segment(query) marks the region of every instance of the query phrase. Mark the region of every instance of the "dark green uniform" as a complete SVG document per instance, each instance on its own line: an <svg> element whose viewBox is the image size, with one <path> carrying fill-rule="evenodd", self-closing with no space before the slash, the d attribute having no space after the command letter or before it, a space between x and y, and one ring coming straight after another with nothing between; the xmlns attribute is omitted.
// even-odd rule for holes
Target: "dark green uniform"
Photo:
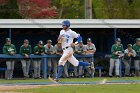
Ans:
<svg viewBox="0 0 140 93"><path fill-rule="evenodd" d="M26 55L24 54L26 54L30 55L32 51L31 46L32 45L28 45L26 48L23 44L20 48L20 54L24 56Z"/></svg>
<svg viewBox="0 0 140 93"><path fill-rule="evenodd" d="M113 44L111 50L112 55L111 53L110 63L109 74L109 76L112 76L112 74L114 66L115 64L116 70L115 68L116 76L119 76L119 72L120 60L119 58L122 56L119 56L123 53L124 49L123 50L123 45L121 44L117 46L116 44Z"/></svg>
<svg viewBox="0 0 140 93"><path fill-rule="evenodd" d="M34 78L40 78L40 68L42 59L34 59ZM34 54L37 55L42 55L42 53L45 53L45 49L42 45L42 47L35 46L34 49ZM37 54L35 53L38 52Z"/></svg>
<svg viewBox="0 0 140 93"><path fill-rule="evenodd" d="M123 46L121 43L118 47L115 43L113 46L112 44L111 53L112 53L111 58L114 59L118 59L119 57L119 55L116 55L115 52L119 52L122 53L124 51Z"/></svg>
<svg viewBox="0 0 140 93"><path fill-rule="evenodd" d="M134 49L136 53L140 55L140 46L136 44L134 44L133 46L133 50ZM140 57L136 56L136 58L134 58L140 60Z"/></svg>
<svg viewBox="0 0 140 93"><path fill-rule="evenodd" d="M26 59L21 59L22 66L24 77L27 78L29 77L28 72L29 74L29 69L31 61L29 58L24 58ZM20 48L20 54L26 57L27 54L29 56L32 52L31 45L28 45L26 48L23 44Z"/></svg>
<svg viewBox="0 0 140 93"><path fill-rule="evenodd" d="M133 48L136 52L136 55L134 63L135 68L135 72L136 76L140 76L140 56L138 56L138 53L140 55L140 46L136 44L135 45L134 43Z"/></svg>
<svg viewBox="0 0 140 93"><path fill-rule="evenodd" d="M34 48L34 54L37 55L42 55L40 54L45 52L45 48L44 47L38 48L40 47L36 46ZM35 54L35 52L38 52L38 54Z"/></svg>
<svg viewBox="0 0 140 93"><path fill-rule="evenodd" d="M7 69L5 75L6 79L12 79L13 75L14 66L15 60L11 59L7 59L6 61ZM10 45L6 44L3 46L3 53L9 55L13 55L13 51L15 55L16 51L15 45L11 44Z"/></svg>
<svg viewBox="0 0 140 93"><path fill-rule="evenodd" d="M9 53L14 52L16 53L16 50L15 45L11 44L9 45L5 44L3 48L3 53L5 54L12 55Z"/></svg>

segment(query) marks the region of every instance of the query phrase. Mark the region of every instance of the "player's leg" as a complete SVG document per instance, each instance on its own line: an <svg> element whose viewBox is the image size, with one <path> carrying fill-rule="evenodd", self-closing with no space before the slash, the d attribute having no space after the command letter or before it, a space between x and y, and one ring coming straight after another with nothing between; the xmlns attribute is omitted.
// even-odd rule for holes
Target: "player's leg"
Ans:
<svg viewBox="0 0 140 93"><path fill-rule="evenodd" d="M42 59L40 59L39 61L38 59L37 66L38 70L37 71L38 75L37 78L41 78L40 75L41 70L40 66L41 68L41 63Z"/></svg>
<svg viewBox="0 0 140 93"><path fill-rule="evenodd" d="M58 66L57 68L58 64L58 60L60 59L56 58L54 59L52 59L53 67L53 78L55 78L57 74Z"/></svg>
<svg viewBox="0 0 140 93"><path fill-rule="evenodd" d="M7 69L5 74L7 74L5 76L7 77L5 78L9 80L10 79L10 75L11 65L11 61L10 60L6 61L6 63Z"/></svg>
<svg viewBox="0 0 140 93"><path fill-rule="evenodd" d="M12 67L11 73L11 77L10 77L12 80L14 68L15 60L12 60L11 69Z"/></svg>
<svg viewBox="0 0 140 93"><path fill-rule="evenodd" d="M116 76L119 77L120 69L119 70L120 66L120 59L116 59L115 64Z"/></svg>
<svg viewBox="0 0 140 93"><path fill-rule="evenodd" d="M33 63L34 67L34 77L36 80L37 76L37 61L39 60L35 59L34 59Z"/></svg>
<svg viewBox="0 0 140 93"><path fill-rule="evenodd" d="M114 59L111 58L110 61L110 65L109 72L109 76L112 77L112 74L114 66Z"/></svg>
<svg viewBox="0 0 140 93"><path fill-rule="evenodd" d="M78 78L76 77L80 76L78 74L78 67L75 67L74 65L74 77Z"/></svg>
<svg viewBox="0 0 140 93"><path fill-rule="evenodd" d="M31 61L32 60L26 60L26 77L29 78L29 72Z"/></svg>
<svg viewBox="0 0 140 93"><path fill-rule="evenodd" d="M47 69L48 73L48 74L50 77L52 65L52 61L51 58L46 59L49 61L47 63L48 67L48 71Z"/></svg>
<svg viewBox="0 0 140 93"><path fill-rule="evenodd" d="M69 63L67 61L64 66L64 77L67 77L65 78L69 77L68 73L68 69L69 65L68 67Z"/></svg>
<svg viewBox="0 0 140 93"><path fill-rule="evenodd" d="M26 76L26 60L22 59L21 61L23 73L25 78Z"/></svg>
<svg viewBox="0 0 140 93"><path fill-rule="evenodd" d="M134 62L135 70L135 74L136 76L140 76L140 70L139 72L140 68L140 60L135 60Z"/></svg>
<svg viewBox="0 0 140 93"><path fill-rule="evenodd" d="M94 69L91 69L87 66L85 66L86 71L87 69L88 74L90 74L94 73ZM85 58L85 62L91 63L92 62L92 58ZM94 64L93 63L93 65L94 65Z"/></svg>
<svg viewBox="0 0 140 93"><path fill-rule="evenodd" d="M79 68L79 77L82 77L83 75L83 66L79 66L78 70Z"/></svg>
<svg viewBox="0 0 140 93"><path fill-rule="evenodd" d="M91 63L79 61L72 55L68 60L72 65L77 66L87 66L91 68L91 69L93 73L94 67L94 63L92 61Z"/></svg>
<svg viewBox="0 0 140 93"><path fill-rule="evenodd" d="M129 76L130 74L130 60L124 60L123 62L125 66L125 76Z"/></svg>
<svg viewBox="0 0 140 93"><path fill-rule="evenodd" d="M64 52L59 61L58 66L58 73L56 79L56 81L61 77L64 69L64 66L68 59L68 58L74 53L68 50L64 50Z"/></svg>
<svg viewBox="0 0 140 93"><path fill-rule="evenodd" d="M94 64L93 63L91 64L87 62L78 61L73 55L67 60L73 65L76 66L88 66L86 67L90 68L91 72L91 76L92 78L92 74L94 73Z"/></svg>
<svg viewBox="0 0 140 93"><path fill-rule="evenodd" d="M79 77L82 77L84 72L83 71L83 66L79 66L78 70L79 69L78 73L79 71L78 75L79 73ZM77 60L82 61L83 61L84 58L81 58Z"/></svg>

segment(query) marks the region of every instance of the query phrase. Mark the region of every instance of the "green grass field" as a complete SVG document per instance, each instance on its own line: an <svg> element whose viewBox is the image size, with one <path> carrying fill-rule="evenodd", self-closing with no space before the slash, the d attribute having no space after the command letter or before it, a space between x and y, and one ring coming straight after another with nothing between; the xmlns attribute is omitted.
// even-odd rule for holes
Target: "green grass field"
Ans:
<svg viewBox="0 0 140 93"><path fill-rule="evenodd" d="M139 93L140 91L140 85L136 84L134 85L88 85L72 86L55 86L57 87L52 86L42 87L34 89L29 89L21 90L17 90L20 92L25 92L40 93Z"/></svg>
<svg viewBox="0 0 140 93"><path fill-rule="evenodd" d="M19 92L26 93L140 93L140 84L108 84L110 85L104 84L106 85L62 85L58 86L60 85L54 86L41 86L37 88L18 89L16 90L8 90L11 91L17 92L21 93ZM35 83L39 82L37 83L44 82L50 82L52 81L42 79L36 80L31 79L29 80L0 80L0 85L3 84L7 84L24 83L30 83L37 82ZM70 79L66 78L68 79L61 79L61 82L98 82L104 79L104 78L97 78L91 79L93 78L74 78ZM127 77L125 78L106 78L108 80L106 81L122 80L131 81L136 80L140 80L140 78L136 77L132 77L128 78ZM3 90L2 93L6 92L7 93L7 90ZM1 93L1 90L0 92Z"/></svg>

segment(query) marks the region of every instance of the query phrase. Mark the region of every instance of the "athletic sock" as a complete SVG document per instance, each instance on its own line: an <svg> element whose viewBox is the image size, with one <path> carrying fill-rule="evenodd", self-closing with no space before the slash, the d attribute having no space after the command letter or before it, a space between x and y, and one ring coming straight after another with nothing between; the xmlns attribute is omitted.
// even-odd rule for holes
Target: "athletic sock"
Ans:
<svg viewBox="0 0 140 93"><path fill-rule="evenodd" d="M62 75L64 67L65 66L60 65L62 66L58 66L58 73L56 79L59 79Z"/></svg>
<svg viewBox="0 0 140 93"><path fill-rule="evenodd" d="M79 60L79 66L90 66L90 63L86 62L80 62Z"/></svg>

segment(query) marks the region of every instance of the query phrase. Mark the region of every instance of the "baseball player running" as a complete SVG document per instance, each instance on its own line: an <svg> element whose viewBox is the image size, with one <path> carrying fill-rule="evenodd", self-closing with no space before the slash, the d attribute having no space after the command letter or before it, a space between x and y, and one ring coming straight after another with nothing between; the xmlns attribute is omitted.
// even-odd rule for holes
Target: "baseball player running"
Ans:
<svg viewBox="0 0 140 93"><path fill-rule="evenodd" d="M53 79L49 78L51 80L55 82L58 82L60 77L61 77L63 70L63 68L66 62L69 61L72 65L76 67L77 66L89 66L91 69L92 71L94 68L93 62L91 63L85 62L81 62L76 59L73 55L74 51L73 53L73 48L71 46L75 44L80 42L81 40L82 42L82 37L74 31L73 32L70 28L70 21L68 20L66 20L62 22L62 26L63 28L60 32L58 39L58 41L62 43L63 54L60 59L58 63L58 72L56 78ZM75 43L73 43L73 39L76 38L77 38L77 42Z"/></svg>

